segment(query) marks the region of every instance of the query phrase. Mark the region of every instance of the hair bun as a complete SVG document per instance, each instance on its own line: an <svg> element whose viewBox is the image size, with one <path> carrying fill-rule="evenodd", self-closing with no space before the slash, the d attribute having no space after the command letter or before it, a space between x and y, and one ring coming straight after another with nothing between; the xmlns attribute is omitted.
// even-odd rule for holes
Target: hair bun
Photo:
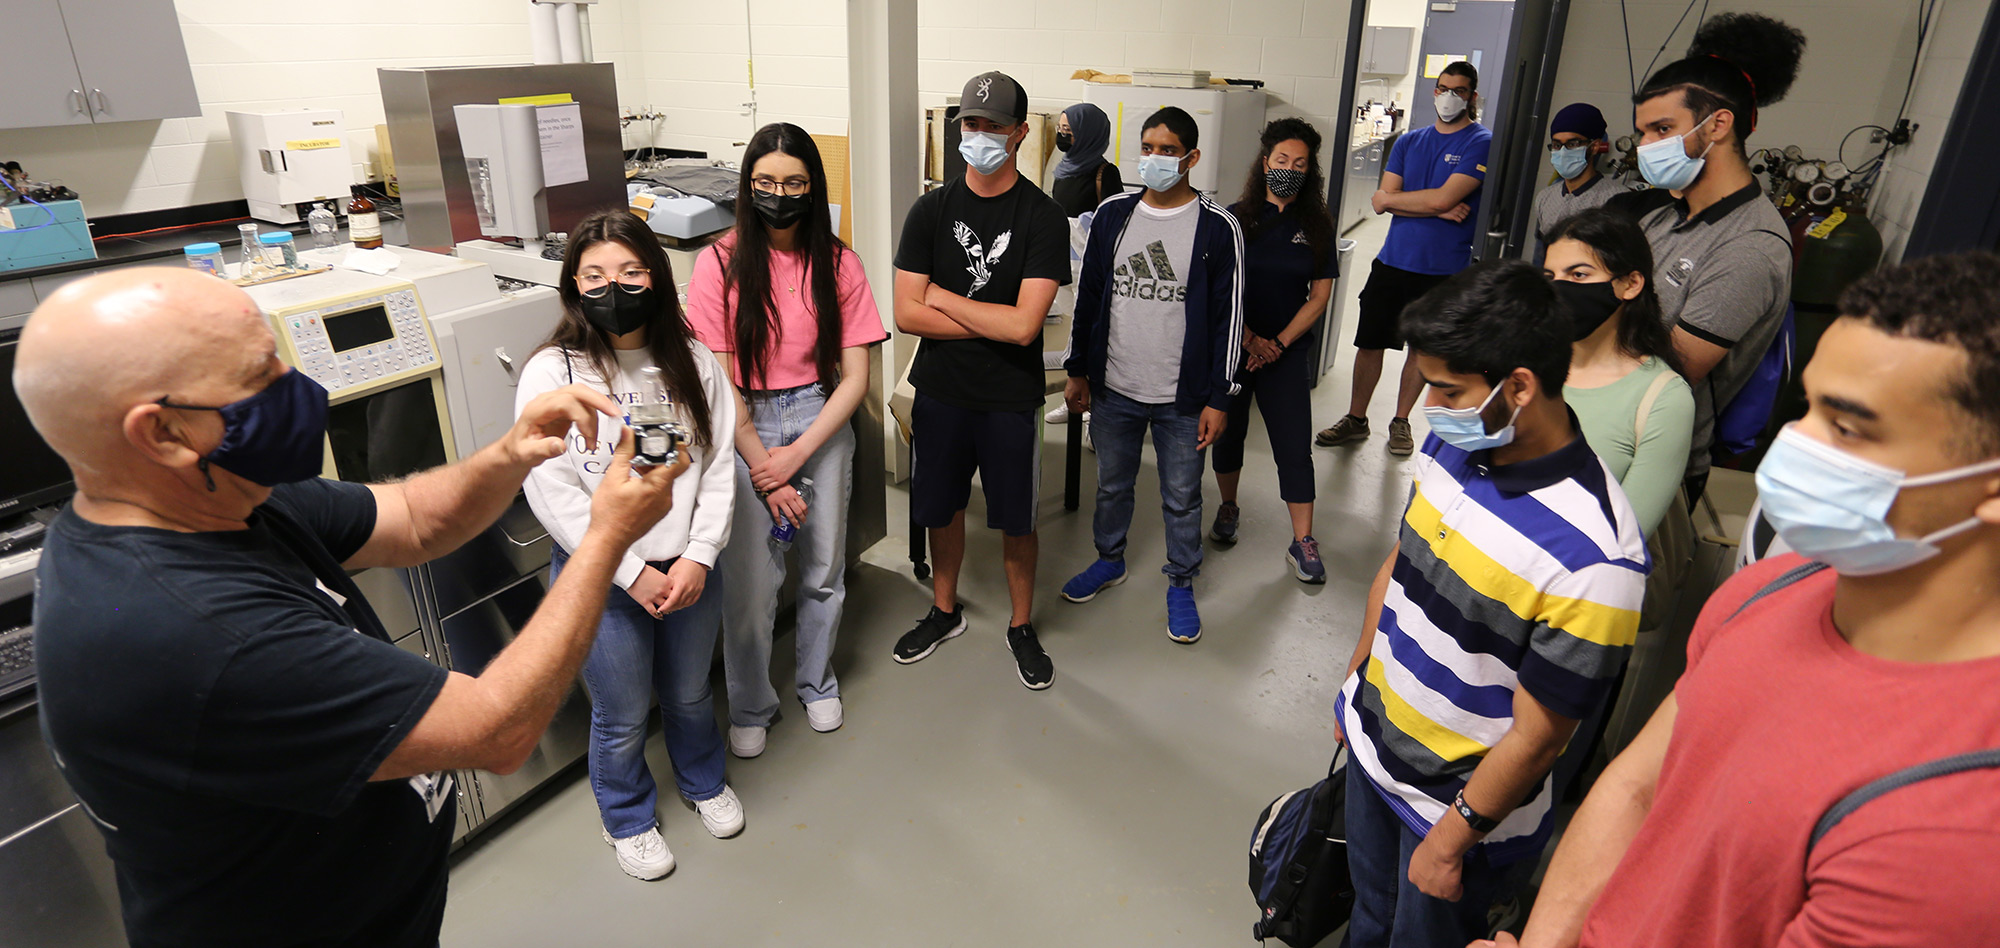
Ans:
<svg viewBox="0 0 2000 948"><path fill-rule="evenodd" d="M1783 99L1796 79L1807 41L1803 32L1777 19L1755 13L1725 13L1706 19L1697 30L1687 52L1687 58L1714 56L1743 71L1754 85L1755 105L1764 107Z"/></svg>

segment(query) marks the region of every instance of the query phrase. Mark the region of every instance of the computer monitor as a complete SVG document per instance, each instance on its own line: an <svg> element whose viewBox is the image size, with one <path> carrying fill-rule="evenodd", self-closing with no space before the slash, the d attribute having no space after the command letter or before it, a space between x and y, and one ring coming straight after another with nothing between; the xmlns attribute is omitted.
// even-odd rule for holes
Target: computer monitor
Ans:
<svg viewBox="0 0 2000 948"><path fill-rule="evenodd" d="M0 523L38 507L63 502L74 492L74 486L68 466L46 443L31 425L14 389L12 379L20 329L0 329L0 455L6 458L0 465Z"/></svg>

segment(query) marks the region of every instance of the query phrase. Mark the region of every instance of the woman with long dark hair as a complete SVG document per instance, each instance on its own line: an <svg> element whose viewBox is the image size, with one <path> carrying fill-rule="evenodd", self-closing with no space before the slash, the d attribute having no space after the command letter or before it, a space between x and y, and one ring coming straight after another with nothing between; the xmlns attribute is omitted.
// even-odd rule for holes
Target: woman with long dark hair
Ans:
<svg viewBox="0 0 2000 948"><path fill-rule="evenodd" d="M697 336L719 355L737 383L734 542L725 550L724 651L731 720L729 746L740 758L758 756L780 701L770 679L770 658L780 589L786 578L784 543L796 544L799 570L796 604L796 691L814 731L833 731L844 722L838 687L830 662L844 601L845 541L855 439L849 420L869 391L867 348L887 338L860 260L835 234L831 219L828 182L819 151L810 136L795 124L779 123L762 127L748 143L741 165L734 229L698 258L689 290L689 317Z"/></svg>
<svg viewBox="0 0 2000 948"><path fill-rule="evenodd" d="M1553 280L1573 323L1575 343L1563 397L1577 415L1588 444L1621 483L1645 533L1651 537L1681 487L1694 421L1694 395L1680 374L1681 363L1649 277L1654 263L1645 233L1625 215L1599 207L1560 220L1550 232L1543 270Z"/></svg>
<svg viewBox="0 0 2000 948"><path fill-rule="evenodd" d="M724 743L713 714L709 672L721 621L721 595L707 580L730 536L735 477L726 446L735 427L735 395L710 351L693 337L680 309L671 267L655 235L623 207L593 213L574 226L559 275L563 314L551 337L524 365L517 391L517 409L540 393L571 384L587 385L628 406L653 397L644 370L658 368L674 414L688 434L689 469L674 485L673 511L632 546L615 572L593 647L583 669L591 701L590 784L600 810L603 834L625 872L643 880L662 877L675 862L657 828L657 786L644 758L648 711L657 694L666 746L679 792L694 805L707 829L719 839L740 833L744 820L739 800L725 782ZM620 419L601 418L595 442L571 433L565 453L538 466L525 481L526 498L553 540L551 580L558 575L590 522L591 497L613 452Z"/></svg>
<svg viewBox="0 0 2000 948"><path fill-rule="evenodd" d="M1298 344L1320 320L1330 297L1337 264L1333 222L1325 202L1325 184L1320 165L1321 136L1311 124L1295 117L1268 122L1260 137L1260 154L1251 167L1241 198L1229 208L1242 224L1246 267L1244 364L1237 377L1242 389L1231 410L1228 424L1214 446L1213 463L1222 499L1209 537L1227 546L1236 543L1240 511L1237 502L1250 406L1253 396L1264 418L1278 472L1279 492L1288 507L1292 537L1285 557L1297 580L1312 584L1324 583L1325 571L1312 530L1314 491L1310 402L1312 354Z"/></svg>

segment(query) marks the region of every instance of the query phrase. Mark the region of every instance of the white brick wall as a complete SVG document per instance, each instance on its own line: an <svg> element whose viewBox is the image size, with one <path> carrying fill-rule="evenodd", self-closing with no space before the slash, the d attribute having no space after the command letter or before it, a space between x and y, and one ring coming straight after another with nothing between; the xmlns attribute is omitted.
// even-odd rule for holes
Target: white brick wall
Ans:
<svg viewBox="0 0 2000 948"><path fill-rule="evenodd" d="M223 112L229 108L334 107L344 110L357 181L375 162L373 125L382 121L376 67L526 62L529 42L521 4L482 0L340 0L311 4L254 4L233 0L175 0L205 114L192 119L7 131L1 152L78 189L96 216L240 198ZM1081 98L1082 84L1068 78L1073 69L1192 68L1265 81L1274 114L1304 114L1332 137L1349 0L1031 0L1000 6L973 0L922 0L919 9L919 83L924 103L939 103L978 70L1002 68L1023 83L1035 108L1054 111ZM814 132L842 134L847 127L845 7L830 0L604 0L593 9L595 51L617 67L622 109L657 108L665 120L627 129L628 148L649 143L732 156L749 134L745 15L751 18L757 74L758 122L792 121ZM1863 0L1713 0L1709 13L1755 8L1804 28L1811 43L1799 82L1788 99L1763 115L1754 145L1800 144L1810 155L1830 155L1849 127L1892 119L1915 41L1914 4ZM1943 0L1939 26L1910 111L1924 126L1911 148L1891 161L1878 209L1896 250L1924 185L1988 0ZM1626 53L1618 0L1574 0L1555 102L1595 101L1621 132L1629 123ZM1627 0L1636 70L1642 71L1685 6L1681 0ZM1423 0L1375 0L1377 25L1421 25ZM1675 33L1662 62L1685 50L1692 23ZM1870 155L1856 136L1848 157Z"/></svg>
<svg viewBox="0 0 2000 948"><path fill-rule="evenodd" d="M1985 18L1991 15L1992 0L1942 0L1923 52L1906 117L1920 126L1909 144L1887 159L1883 176L1873 196L1870 218L1884 234L1884 264L1900 261L1949 122ZM1886 103L1890 116L1901 97L1902 83L1891 82L1895 96Z"/></svg>
<svg viewBox="0 0 2000 948"><path fill-rule="evenodd" d="M203 115L169 120L6 131L0 151L40 177L61 179L81 194L92 217L239 199L242 194L224 112L233 109L286 108L338 108L344 111L349 152L357 181L365 178L377 159L373 126L384 120L375 71L377 67L525 62L530 59L525 4L478 0L331 0L321 3L258 4L232 0L175 0ZM626 22L633 0L605 0L592 11L597 59L617 63L622 99L643 101L644 85L638 81L637 34Z"/></svg>

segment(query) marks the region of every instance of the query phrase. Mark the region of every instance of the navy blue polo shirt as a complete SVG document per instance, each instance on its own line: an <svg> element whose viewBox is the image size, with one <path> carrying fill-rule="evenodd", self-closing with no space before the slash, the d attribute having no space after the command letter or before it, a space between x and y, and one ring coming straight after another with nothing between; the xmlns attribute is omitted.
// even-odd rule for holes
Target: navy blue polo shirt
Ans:
<svg viewBox="0 0 2000 948"><path fill-rule="evenodd" d="M1336 277L1337 257L1334 247L1328 246L1322 262L1315 264L1313 250L1299 224L1298 205L1294 202L1291 213L1282 211L1268 200L1261 203L1256 222L1246 221L1244 327L1260 337L1273 338L1291 322L1310 295L1311 281Z"/></svg>

